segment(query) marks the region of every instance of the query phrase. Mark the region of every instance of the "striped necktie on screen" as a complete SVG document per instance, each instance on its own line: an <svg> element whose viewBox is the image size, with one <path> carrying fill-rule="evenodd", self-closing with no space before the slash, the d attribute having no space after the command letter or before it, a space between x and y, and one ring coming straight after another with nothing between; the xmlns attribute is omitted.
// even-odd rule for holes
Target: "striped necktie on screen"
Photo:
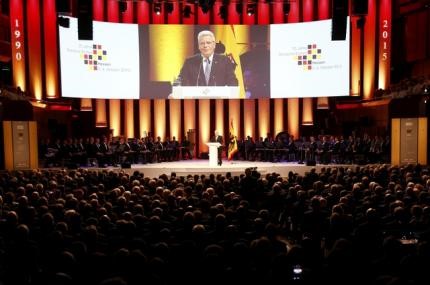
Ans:
<svg viewBox="0 0 430 285"><path fill-rule="evenodd" d="M206 84L209 84L210 74L211 68L210 63L211 63L209 59L207 58L204 60L206 64L205 66L204 73L206 81Z"/></svg>

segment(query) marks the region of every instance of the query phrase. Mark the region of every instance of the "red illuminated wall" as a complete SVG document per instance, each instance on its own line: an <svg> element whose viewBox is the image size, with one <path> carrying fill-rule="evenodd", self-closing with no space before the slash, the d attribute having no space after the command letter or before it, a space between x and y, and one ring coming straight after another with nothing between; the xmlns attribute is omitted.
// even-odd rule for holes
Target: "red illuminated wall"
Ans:
<svg viewBox="0 0 430 285"><path fill-rule="evenodd" d="M43 12L44 46L45 68L45 80L46 94L45 92L47 98L58 98L59 96L58 76L57 43L57 23L56 0L45 0L44 3Z"/></svg>
<svg viewBox="0 0 430 285"><path fill-rule="evenodd" d="M241 138L249 132L254 136L261 135L264 130L273 133L283 127L290 129L296 136L300 135L299 118L303 102L295 99L276 100L254 100L250 103L243 100L233 101L223 104L214 100L201 102L197 100L193 103L181 101L173 104L151 100L136 102L121 102L97 101L95 112L100 115L100 126L106 124L111 129L114 124L121 134L128 133L141 134L145 128L149 131L163 121L166 135L183 134L190 125L199 129L199 125L204 124L210 129L204 131L211 133L216 126L223 125L223 132L227 132L230 119L234 117L235 128ZM249 14L247 2L243 2L242 9L238 11L237 2L231 1L225 8L227 13L225 18L220 12L224 2L217 0L211 10L205 14L198 5L182 1L173 2L173 12L167 13L165 4L161 5L160 13L155 12L156 0L151 3L144 1L127 1L127 11L119 12L119 0L93 0L93 18L100 21L148 24L252 24L290 23L331 18L331 0L303 0L291 1L288 13L284 13L284 4L279 1L271 1L259 0L253 7L253 13ZM23 48L19 60L13 58L14 84L28 91L30 95L40 99L60 96L59 92L58 59L55 5L55 0L10 0L11 12L11 26L12 36L16 29L14 20L18 20L20 32L24 34L19 43ZM368 0L369 9L364 28L363 40L356 26L356 17L352 17L351 30L351 48L352 52L351 71L352 93L360 93L366 99L372 99L375 89L389 85L389 78L391 47L391 0ZM427 33L428 29L424 30L422 23L428 20L428 11L424 11L415 17L407 19L406 28L419 33L407 33L409 42L419 42L428 37L420 37L420 32ZM405 44L407 59L411 61L427 56L426 45ZM217 117L217 124L207 122L198 114L201 108L209 110L211 117ZM132 110L133 104L135 110L150 110L151 114L147 118L139 111L131 117L123 110ZM245 123L246 111L253 111L255 123ZM77 9L77 0L70 0L72 15ZM256 114L257 110L268 110L267 118ZM187 5L191 12L189 17L185 17L183 11ZM281 121L272 110L282 110ZM121 110L117 118L112 119L112 111ZM12 43L12 54L17 54L14 37ZM175 121L178 115L180 122L173 127L168 122ZM169 109L175 110L175 118L170 118ZM363 90L357 90L359 82L363 83ZM364 40L364 51L360 50L360 43ZM364 69L363 78L360 77L360 68ZM196 114L190 117L187 110ZM26 16L26 25L22 20ZM98 113L97 108L103 109ZM141 118L146 118L142 123Z"/></svg>
<svg viewBox="0 0 430 285"><path fill-rule="evenodd" d="M11 37L11 48L13 76L13 83L15 87L20 87L24 91L26 91L27 84L26 77L26 60L25 45L26 47L25 33L26 29L24 25L24 21L23 0L10 0L10 15Z"/></svg>
<svg viewBox="0 0 430 285"><path fill-rule="evenodd" d="M37 99L42 99L43 86L42 85L43 80L42 77L42 37L40 21L41 19L40 14L41 14L39 2L41 2L37 0L29 0L24 2L27 4L26 15L26 28L27 34L28 56L28 61L29 79L27 83L28 84L27 93L31 95Z"/></svg>

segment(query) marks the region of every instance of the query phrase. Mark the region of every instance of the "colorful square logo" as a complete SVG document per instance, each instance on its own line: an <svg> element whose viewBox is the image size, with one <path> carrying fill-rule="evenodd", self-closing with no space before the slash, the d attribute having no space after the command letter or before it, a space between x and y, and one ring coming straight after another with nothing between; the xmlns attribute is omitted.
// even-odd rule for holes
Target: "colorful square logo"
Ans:
<svg viewBox="0 0 430 285"><path fill-rule="evenodd" d="M93 71L98 70L98 65L102 62L107 60L107 51L103 49L103 46L98 44L93 44L92 46L92 50L91 50L87 53L81 53L80 56L83 60L83 63L88 66L88 70L89 70Z"/></svg>
<svg viewBox="0 0 430 285"><path fill-rule="evenodd" d="M303 70L312 70L313 61L316 60L321 59L322 50L319 48L317 48L317 44L308 44L307 46L307 50L306 52L305 50L303 54L296 55L292 57L297 63L297 65L302 66L303 66Z"/></svg>

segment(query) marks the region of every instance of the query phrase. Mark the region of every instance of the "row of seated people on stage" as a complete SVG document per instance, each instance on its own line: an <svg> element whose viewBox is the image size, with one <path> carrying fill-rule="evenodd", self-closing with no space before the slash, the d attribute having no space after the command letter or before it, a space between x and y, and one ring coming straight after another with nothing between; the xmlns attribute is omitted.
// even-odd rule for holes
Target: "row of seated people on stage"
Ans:
<svg viewBox="0 0 430 285"><path fill-rule="evenodd" d="M124 137L110 138L104 136L101 138L96 137L68 139L63 140L57 139L55 142L51 143L50 139L43 140L39 145L39 156L43 161L42 166L65 166L68 164L79 166L113 166L125 163L133 164L138 162L143 164L166 161L176 161L180 159L192 159L192 152L193 146L186 137L180 142L173 136L171 140L167 138L164 142L159 136L154 141L153 137L126 139Z"/></svg>
<svg viewBox="0 0 430 285"><path fill-rule="evenodd" d="M159 136L155 141L152 137L128 139L122 137L112 138L104 137L100 138L96 137L68 139L62 141L58 139L52 143L50 139L42 140L39 146L39 156L44 162L44 166L63 166L67 163L79 166L101 166L116 165L124 163L150 163L166 161L175 161L181 159L192 159L192 153L193 147L186 137L180 142L173 137L162 142ZM390 147L390 137L383 138L379 136L370 137L365 133L363 137L349 136L346 140L341 136L335 136L303 137L299 140L294 140L293 136L283 137L279 136L276 140L269 137L264 139L261 137L255 141L249 136L244 140L238 140L238 151L234 158L253 161L265 161L276 162L285 161L302 163L306 161L314 161L321 164L340 163L367 163L388 162Z"/></svg>
<svg viewBox="0 0 430 285"><path fill-rule="evenodd" d="M365 133L362 137L350 136L346 139L342 136L330 136L322 135L318 137L311 136L309 139L303 137L299 140L294 140L293 135L287 138L279 137L275 139L268 137L264 139L261 137L255 141L249 136L244 140L238 140L238 151L233 159L239 159L254 161L268 161L273 162L286 161L302 163L306 161L315 161L322 164L336 163L341 164L346 163L350 164L359 163L382 163L388 161L390 149L390 139L388 136L384 138L377 136L371 137Z"/></svg>

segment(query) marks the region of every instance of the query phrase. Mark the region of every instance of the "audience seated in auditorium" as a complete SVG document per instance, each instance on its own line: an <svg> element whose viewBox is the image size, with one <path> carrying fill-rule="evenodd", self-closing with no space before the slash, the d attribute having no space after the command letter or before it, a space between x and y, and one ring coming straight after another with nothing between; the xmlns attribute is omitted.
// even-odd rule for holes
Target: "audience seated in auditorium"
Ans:
<svg viewBox="0 0 430 285"><path fill-rule="evenodd" d="M318 172L314 169L302 176L292 172L286 178L274 173L261 174L251 167L239 176L216 174L178 176L174 173L151 178L137 171L129 174L122 171L81 169L75 170L41 170L6 172L0 173L0 242L1 261L0 280L4 284L201 284L202 280L210 284L230 283L269 284L295 283L314 284L385 284L383 280L405 284L426 284L426 269L429 265L430 216L429 169L418 165L401 166L373 165L372 166L330 167L323 168Z"/></svg>

